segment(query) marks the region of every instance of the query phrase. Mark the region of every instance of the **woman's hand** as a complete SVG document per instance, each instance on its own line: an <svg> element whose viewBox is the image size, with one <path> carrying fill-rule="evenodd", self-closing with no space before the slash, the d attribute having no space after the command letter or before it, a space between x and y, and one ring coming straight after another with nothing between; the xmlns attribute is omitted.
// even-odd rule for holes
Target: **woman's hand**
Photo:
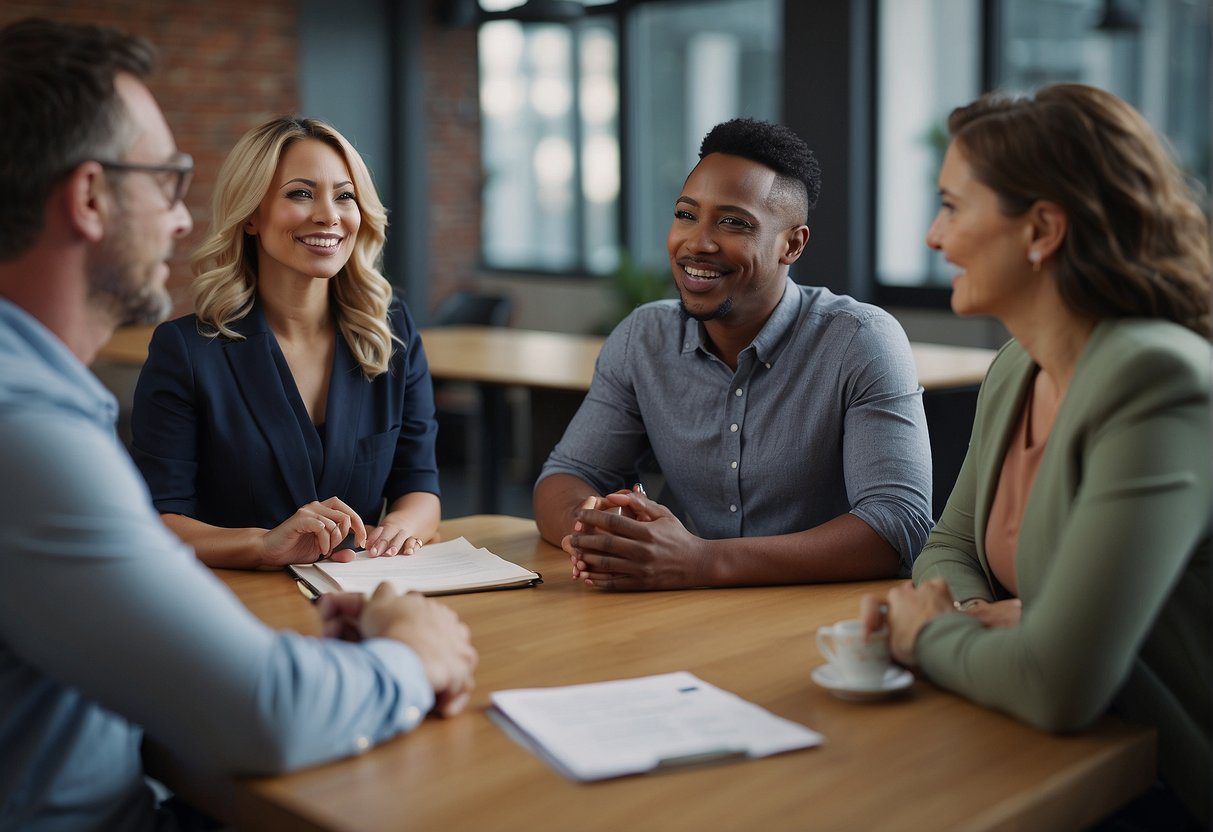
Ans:
<svg viewBox="0 0 1213 832"><path fill-rule="evenodd" d="M928 622L938 616L955 610L954 602L946 582L942 579L930 579L916 587L909 580L899 584L888 593L886 618L889 630L889 646L892 657L900 664L911 667L915 664L915 646L918 635Z"/></svg>
<svg viewBox="0 0 1213 832"><path fill-rule="evenodd" d="M988 628L1007 627L1016 627L1020 622L1022 611L1022 603L1018 597L995 602L989 602L982 599L977 599L967 602L960 607L962 611L976 619Z"/></svg>
<svg viewBox="0 0 1213 832"><path fill-rule="evenodd" d="M410 525L388 514L383 519L382 524L371 529L367 535L366 554L371 557L402 555L411 555L422 548L425 541L414 532Z"/></svg>
<svg viewBox="0 0 1213 832"><path fill-rule="evenodd" d="M365 545L367 533L361 518L347 505L334 496L322 502L312 502L300 508L289 518L278 526L264 533L260 541L259 561L262 565L271 566L313 562L325 556L339 562L353 560L354 552L350 549L335 549L352 532L357 545Z"/></svg>

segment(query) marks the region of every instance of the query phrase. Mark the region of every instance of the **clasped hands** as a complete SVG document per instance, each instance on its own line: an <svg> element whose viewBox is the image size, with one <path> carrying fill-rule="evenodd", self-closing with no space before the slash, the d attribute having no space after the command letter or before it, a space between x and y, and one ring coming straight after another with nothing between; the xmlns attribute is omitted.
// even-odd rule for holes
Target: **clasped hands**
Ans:
<svg viewBox="0 0 1213 832"><path fill-rule="evenodd" d="M887 626L889 634L889 650L894 660L907 667L915 666L915 646L919 633L928 622L942 614L959 611L976 619L989 628L1018 626L1023 606L1018 598L1014 598L993 602L982 599L971 599L961 603L956 602L944 580L936 578L923 581L917 588L909 581L902 582L892 588L884 598L869 593L861 599L861 618L864 623L865 637Z"/></svg>
<svg viewBox="0 0 1213 832"><path fill-rule="evenodd" d="M471 643L469 629L450 608L416 593L397 594L388 583L381 583L369 600L359 593L325 593L316 603L325 636L355 642L377 637L396 640L410 647L418 657L435 695L434 711L445 717L453 716L465 708L474 685L473 675L478 662L478 655Z"/></svg>
<svg viewBox="0 0 1213 832"><path fill-rule="evenodd" d="M281 565L313 562L325 557L339 563L354 560L355 552L349 548L337 548L352 533L355 545L365 548L368 557L389 556L398 554L409 555L422 547L424 541L390 512L385 515L381 524L368 530L357 513L336 496L323 501L314 501L303 506L281 524L265 533L261 539L261 562L266 565Z"/></svg>
<svg viewBox="0 0 1213 832"><path fill-rule="evenodd" d="M624 490L601 497L589 496L574 513L573 532L562 539L561 546L571 557L573 580L582 579L589 586L613 590L644 590L689 588L706 585L710 561L708 542L690 533L668 508L651 500L639 490Z"/></svg>

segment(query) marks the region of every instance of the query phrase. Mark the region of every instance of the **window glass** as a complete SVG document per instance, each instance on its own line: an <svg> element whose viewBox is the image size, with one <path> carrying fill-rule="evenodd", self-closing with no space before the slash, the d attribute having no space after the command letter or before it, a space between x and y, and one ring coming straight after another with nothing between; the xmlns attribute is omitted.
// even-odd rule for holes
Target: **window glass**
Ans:
<svg viewBox="0 0 1213 832"><path fill-rule="evenodd" d="M1209 83L1210 15L1208 0L1144 0L1138 3L1108 3L1103 0L1020 0L1001 4L1002 45L999 72L1002 88L1023 92L1056 81L1078 81L1110 90L1132 104L1169 140L1179 165L1193 178L1208 186L1210 176L1209 125L1210 88Z"/></svg>
<svg viewBox="0 0 1213 832"><path fill-rule="evenodd" d="M533 271L608 273L618 269L625 249L641 264L665 268L665 239L675 197L695 160L702 136L714 124L739 115L778 119L780 100L781 0L712 0L708 2L656 2L604 9L569 23L526 23L508 18L489 20L479 28L479 48L483 183L482 249L486 266ZM621 91L617 21L626 20L629 90ZM508 14L520 4L507 0L481 0L483 10ZM630 119L630 159L626 159L620 133L624 106ZM621 213L629 216L629 227L620 228ZM619 206L626 193L626 213ZM623 170L630 171L625 190Z"/></svg>
<svg viewBox="0 0 1213 832"><path fill-rule="evenodd" d="M579 24L525 24L511 20L490 21L479 28L479 45L483 188L482 244L485 263L494 267L564 271L613 269L617 255L618 169L616 47L610 20L589 19Z"/></svg>
<svg viewBox="0 0 1213 832"><path fill-rule="evenodd" d="M968 102L980 92L983 26L993 33L992 79L986 80L1007 91L1027 92L1049 83L1072 80L1108 89L1134 105L1169 141L1180 165L1192 179L1207 188L1210 180L1209 109L1210 12L1207 0L1143 0L1133 3L1096 0L1004 0L991 4L994 18L982 21L980 0L885 0L879 5L876 197L876 266L879 283L888 286L946 286L951 271L923 244L937 203L935 179L946 143L946 115L954 107Z"/></svg>
<svg viewBox="0 0 1213 832"><path fill-rule="evenodd" d="M713 125L740 115L776 121L779 117L781 96L782 3L777 0L723 0L719 2L655 3L635 7L629 22L630 102L629 248L634 259L645 266L664 268L666 258L665 242L676 198L687 175L697 160L699 143Z"/></svg>
<svg viewBox="0 0 1213 832"><path fill-rule="evenodd" d="M524 4L525 0L479 0L479 5L482 10L486 12L506 12L516 10ZM587 7L609 4L617 0L575 0Z"/></svg>
<svg viewBox="0 0 1213 832"><path fill-rule="evenodd" d="M938 205L936 177L946 148L946 116L952 109L973 99L980 92L980 67L981 17L979 0L887 0L881 4L878 25L878 126L876 184L876 267L881 283L892 285L945 283L950 278L941 257L924 244L924 237Z"/></svg>

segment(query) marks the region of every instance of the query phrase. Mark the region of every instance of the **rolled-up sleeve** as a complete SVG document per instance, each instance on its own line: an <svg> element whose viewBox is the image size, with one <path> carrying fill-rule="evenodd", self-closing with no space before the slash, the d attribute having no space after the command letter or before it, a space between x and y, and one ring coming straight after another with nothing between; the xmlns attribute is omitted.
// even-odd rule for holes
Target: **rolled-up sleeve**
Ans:
<svg viewBox="0 0 1213 832"><path fill-rule="evenodd" d="M931 530L931 454L922 397L912 351L902 328L887 314L868 317L855 331L844 358L844 394L846 402L843 435L843 462L850 513L862 519L899 553L902 566L907 575Z"/></svg>

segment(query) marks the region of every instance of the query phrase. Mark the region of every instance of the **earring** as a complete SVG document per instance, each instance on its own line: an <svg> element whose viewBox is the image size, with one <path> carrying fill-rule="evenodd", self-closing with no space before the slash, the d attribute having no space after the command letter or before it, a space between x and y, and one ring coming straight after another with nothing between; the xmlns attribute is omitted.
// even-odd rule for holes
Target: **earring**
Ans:
<svg viewBox="0 0 1213 832"><path fill-rule="evenodd" d="M1028 259L1032 267L1032 271L1035 273L1039 273L1041 266L1041 256L1040 252L1036 250L1031 250L1028 255Z"/></svg>

